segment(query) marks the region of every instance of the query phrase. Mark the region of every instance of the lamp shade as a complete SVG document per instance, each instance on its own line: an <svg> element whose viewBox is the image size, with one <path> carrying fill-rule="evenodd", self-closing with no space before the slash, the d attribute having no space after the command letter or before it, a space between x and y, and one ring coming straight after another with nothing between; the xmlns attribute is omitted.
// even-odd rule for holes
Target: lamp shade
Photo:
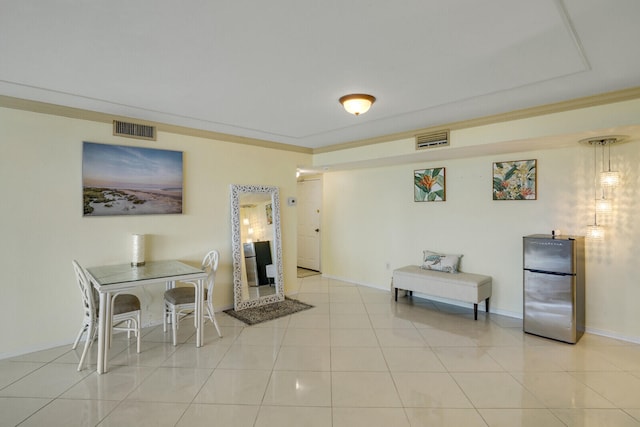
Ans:
<svg viewBox="0 0 640 427"><path fill-rule="evenodd" d="M603 197L603 198L596 199L595 203L595 207L596 213L601 214L607 214L611 213L613 209L612 207L612 203L611 199L607 199Z"/></svg>
<svg viewBox="0 0 640 427"><path fill-rule="evenodd" d="M600 182L601 186L606 187L615 187L619 185L620 179L620 174L616 171L604 171L600 173Z"/></svg>
<svg viewBox="0 0 640 427"><path fill-rule="evenodd" d="M340 97L339 102L342 104L346 111L357 116L366 113L374 102L376 98L370 95L364 94L351 94Z"/></svg>
<svg viewBox="0 0 640 427"><path fill-rule="evenodd" d="M596 224L587 226L586 238L590 239L595 240L600 240L604 239L605 233L605 231L603 227L599 225Z"/></svg>
<svg viewBox="0 0 640 427"><path fill-rule="evenodd" d="M141 266L145 264L145 234L132 234L132 255L131 266Z"/></svg>

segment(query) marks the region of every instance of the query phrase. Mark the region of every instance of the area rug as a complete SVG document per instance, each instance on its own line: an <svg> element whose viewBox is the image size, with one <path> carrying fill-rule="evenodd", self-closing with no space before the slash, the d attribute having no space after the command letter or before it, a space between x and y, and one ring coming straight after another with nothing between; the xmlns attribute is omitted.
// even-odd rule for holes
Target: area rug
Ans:
<svg viewBox="0 0 640 427"><path fill-rule="evenodd" d="M299 267L297 269L297 278L303 278L307 277L321 274L320 272Z"/></svg>
<svg viewBox="0 0 640 427"><path fill-rule="evenodd" d="M248 325L252 325L286 316L297 312L313 308L313 306L294 299L287 298L283 301L252 308L236 311L232 309L224 311L227 314L242 321Z"/></svg>

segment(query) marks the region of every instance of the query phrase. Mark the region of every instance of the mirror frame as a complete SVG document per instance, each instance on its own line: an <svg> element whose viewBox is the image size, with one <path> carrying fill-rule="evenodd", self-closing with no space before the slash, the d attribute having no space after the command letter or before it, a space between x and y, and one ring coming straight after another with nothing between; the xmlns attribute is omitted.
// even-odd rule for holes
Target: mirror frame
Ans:
<svg viewBox="0 0 640 427"><path fill-rule="evenodd" d="M234 310L237 311L245 309L269 304L285 300L284 291L280 222L280 212L279 191L278 187L273 186L251 185L241 185L231 184L231 207L232 241L233 274L234 290ZM275 294L265 296L248 300L242 300L242 292L244 284L242 278L241 240L240 209L240 196L247 193L262 193L271 195L274 233L274 246L276 261Z"/></svg>

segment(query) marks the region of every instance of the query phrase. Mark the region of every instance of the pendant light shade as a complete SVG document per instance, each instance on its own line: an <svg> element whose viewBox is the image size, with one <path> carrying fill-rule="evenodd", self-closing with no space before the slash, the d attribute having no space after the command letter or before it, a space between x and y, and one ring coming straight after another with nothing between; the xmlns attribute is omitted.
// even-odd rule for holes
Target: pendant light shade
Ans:
<svg viewBox="0 0 640 427"><path fill-rule="evenodd" d="M375 102L376 98L371 95L363 94L351 94L340 97L339 101L343 106L346 111L357 116L366 113L370 109L371 105Z"/></svg>
<svg viewBox="0 0 640 427"><path fill-rule="evenodd" d="M608 151L608 170L604 172L604 145L603 148L603 169L600 175L600 186L606 188L617 187L619 183L620 179L620 174L616 171L611 171L611 157L610 153L611 149L611 145L617 142L617 138L614 138L606 140L606 144Z"/></svg>
<svg viewBox="0 0 640 427"><path fill-rule="evenodd" d="M603 187L617 187L620 181L620 177L618 172L609 170L610 171L604 171L600 173L600 185Z"/></svg>
<svg viewBox="0 0 640 427"><path fill-rule="evenodd" d="M613 211L612 205L612 201L603 197L604 198L596 199L595 203L595 207L596 213L601 214L609 214Z"/></svg>
<svg viewBox="0 0 640 427"><path fill-rule="evenodd" d="M600 240L604 239L605 233L604 228L598 224L595 224L587 226L587 230L586 237L593 240Z"/></svg>

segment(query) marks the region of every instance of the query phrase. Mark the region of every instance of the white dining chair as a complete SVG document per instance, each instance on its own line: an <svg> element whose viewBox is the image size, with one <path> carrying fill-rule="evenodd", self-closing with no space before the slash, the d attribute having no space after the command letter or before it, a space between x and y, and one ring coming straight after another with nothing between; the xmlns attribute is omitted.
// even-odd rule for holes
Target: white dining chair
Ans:
<svg viewBox="0 0 640 427"><path fill-rule="evenodd" d="M96 336L98 324L98 318L101 314L98 309L97 300L97 292L91 284L84 269L79 264L75 259L72 262L75 274L82 296L84 317L81 328L76 338L72 348L75 350L83 334L87 333L86 340L77 370L82 370L87 354ZM140 331L141 323L141 306L138 297L131 294L117 293L112 296L111 301L112 327L108 334L108 346L111 343L113 331L126 331L128 339L133 332L137 339L137 353L140 353L140 347L141 335Z"/></svg>
<svg viewBox="0 0 640 427"><path fill-rule="evenodd" d="M164 331L167 332L167 323L170 322L172 329L172 342L175 347L177 344L177 331L180 320L190 315L193 315L195 311L195 288L196 284L192 282L182 282L190 285L175 287L165 291L164 296L165 309L164 322ZM205 319L209 319L214 325L219 337L223 337L216 320L213 304L213 292L215 281L215 277L219 262L219 251L213 250L206 254L202 262L202 269L207 272L207 285L204 290L205 310ZM194 325L197 320L194 315Z"/></svg>

